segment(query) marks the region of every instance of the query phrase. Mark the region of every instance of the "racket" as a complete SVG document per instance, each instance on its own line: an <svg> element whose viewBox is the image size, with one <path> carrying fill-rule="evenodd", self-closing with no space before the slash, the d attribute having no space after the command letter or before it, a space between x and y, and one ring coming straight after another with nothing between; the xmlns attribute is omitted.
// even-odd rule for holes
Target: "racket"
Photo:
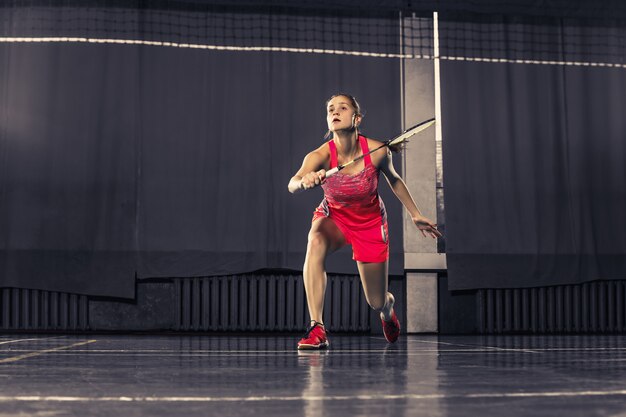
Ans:
<svg viewBox="0 0 626 417"><path fill-rule="evenodd" d="M431 118L416 125L406 130L399 135L387 141L380 146L356 158L351 161L326 171L325 178L327 178L335 174L344 168L362 159L366 156L383 148L404 143L411 137L420 132L426 129L435 123L435 119Z"/></svg>

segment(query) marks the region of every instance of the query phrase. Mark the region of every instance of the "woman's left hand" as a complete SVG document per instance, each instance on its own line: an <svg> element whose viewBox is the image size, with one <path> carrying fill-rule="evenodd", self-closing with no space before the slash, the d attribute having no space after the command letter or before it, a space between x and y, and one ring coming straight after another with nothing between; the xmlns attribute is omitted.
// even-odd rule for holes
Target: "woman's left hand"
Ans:
<svg viewBox="0 0 626 417"><path fill-rule="evenodd" d="M430 236L433 238L442 237L442 235L437 229L437 225L432 222L432 221L425 217L420 215L421 216L412 217L412 220L417 227L422 233L426 237Z"/></svg>

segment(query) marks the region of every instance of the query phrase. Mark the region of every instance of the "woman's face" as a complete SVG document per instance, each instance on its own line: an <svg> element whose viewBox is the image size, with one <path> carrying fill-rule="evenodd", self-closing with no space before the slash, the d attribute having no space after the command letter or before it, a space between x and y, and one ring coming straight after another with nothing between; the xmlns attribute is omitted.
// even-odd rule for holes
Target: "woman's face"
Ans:
<svg viewBox="0 0 626 417"><path fill-rule="evenodd" d="M355 116L355 109L351 104L349 98L341 95L332 98L327 104L327 119L328 129L333 132L340 130L352 129L352 128L360 123L361 117L359 116Z"/></svg>

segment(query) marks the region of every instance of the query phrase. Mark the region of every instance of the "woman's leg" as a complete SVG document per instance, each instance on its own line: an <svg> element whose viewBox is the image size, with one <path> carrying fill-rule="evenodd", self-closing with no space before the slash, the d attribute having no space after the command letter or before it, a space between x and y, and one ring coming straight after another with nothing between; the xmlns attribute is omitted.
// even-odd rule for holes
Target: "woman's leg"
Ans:
<svg viewBox="0 0 626 417"><path fill-rule="evenodd" d="M342 232L330 218L322 218L313 222L308 237L308 242L303 274L308 307L311 319L322 324L324 298L327 280L325 269L325 262L326 256L345 245L345 238Z"/></svg>
<svg viewBox="0 0 626 417"><path fill-rule="evenodd" d="M358 261L357 264L367 302L374 310L380 312L383 318L388 321L391 320L394 302L394 298L392 294L388 292L388 261L377 263L366 263Z"/></svg>

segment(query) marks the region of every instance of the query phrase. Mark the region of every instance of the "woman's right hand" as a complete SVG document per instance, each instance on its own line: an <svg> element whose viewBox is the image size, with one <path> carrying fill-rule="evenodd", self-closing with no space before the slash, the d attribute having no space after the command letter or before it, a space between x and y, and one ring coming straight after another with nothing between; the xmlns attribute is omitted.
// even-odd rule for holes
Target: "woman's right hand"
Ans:
<svg viewBox="0 0 626 417"><path fill-rule="evenodd" d="M301 188L305 190L308 189L313 188L318 185L322 184L325 179L326 170L322 169L316 172L311 172L303 176L301 182Z"/></svg>

